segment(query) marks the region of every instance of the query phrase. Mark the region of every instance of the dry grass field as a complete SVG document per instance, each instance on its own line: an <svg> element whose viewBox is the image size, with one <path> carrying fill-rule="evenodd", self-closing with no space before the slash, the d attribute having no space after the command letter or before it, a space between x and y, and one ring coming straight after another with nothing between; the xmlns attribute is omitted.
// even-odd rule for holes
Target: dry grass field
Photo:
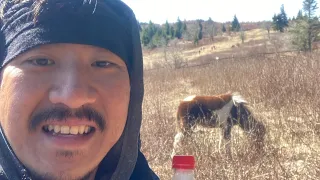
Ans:
<svg viewBox="0 0 320 180"><path fill-rule="evenodd" d="M201 40L198 46L194 46L192 42L188 41L180 41L174 40L170 42L168 47L164 48L158 48L150 50L148 49L144 49L144 65L145 69L153 69L165 66L166 65L174 61L189 61L187 62L197 61L205 59L215 59L216 57L223 58L234 56L243 56L255 54L289 50L290 48L287 42L288 40L288 35L280 33L274 31L270 31L270 39L268 39L268 34L266 30L262 29L253 29L245 32L245 40L242 44L239 33L233 33L230 35L225 34L214 37L214 42L212 42L208 39ZM211 48L215 45L215 49ZM234 49L230 47L235 46Z"/></svg>
<svg viewBox="0 0 320 180"><path fill-rule="evenodd" d="M164 180L170 180L172 176L170 155L172 151L176 125L176 110L180 100L191 94L211 95L223 93L230 91L238 91L249 102L249 106L258 118L266 125L267 131L264 153L258 155L250 150L250 144L240 128L236 127L232 129L232 160L228 159L223 153L219 153L218 145L221 135L221 129L201 129L193 135L193 140L189 145L188 150L192 152L196 159L196 179L202 180L225 179L288 179L300 180L309 179L319 179L320 175L320 64L320 53L315 52L311 54L296 54L260 56L247 58L237 58L212 61L210 65L177 69L164 68L157 70L145 71L145 94L143 106L142 141L142 149L154 171Z"/></svg>

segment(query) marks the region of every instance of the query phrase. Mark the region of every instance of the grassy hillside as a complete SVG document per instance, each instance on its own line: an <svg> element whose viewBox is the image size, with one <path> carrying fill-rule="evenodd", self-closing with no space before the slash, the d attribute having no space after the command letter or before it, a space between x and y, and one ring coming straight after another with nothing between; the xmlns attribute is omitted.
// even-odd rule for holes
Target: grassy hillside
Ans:
<svg viewBox="0 0 320 180"><path fill-rule="evenodd" d="M171 155L175 133L176 112L179 101L189 95L195 94L210 95L224 93L228 91L238 91L249 103L250 107L258 118L266 125L267 129L265 152L259 155L250 150L250 143L240 128L236 127L232 130L232 160L227 159L225 154L219 152L218 143L221 136L221 129L201 129L194 134L193 139L188 148L196 158L196 179L202 180L225 179L318 179L320 175L320 96L319 85L320 53L304 54L289 53L264 56L256 56L246 57L260 52L271 52L290 49L287 45L288 38L284 35L272 32L269 41L266 30L256 29L247 32L247 39L242 45L238 35L217 37L217 42L200 42L199 46L195 47L188 42L172 42L167 49L144 50L144 57L145 68L158 68L171 63L175 56L187 62L198 62L209 61L210 65L177 69L165 68L149 71L145 71L145 96L143 104L142 143L142 149L155 172L164 180L170 180L172 176L171 163ZM217 57L229 57L234 55L234 59L213 60ZM240 47L231 48L235 43L240 43ZM167 63L164 57L165 51L168 57ZM212 45L216 46L216 50L210 50ZM204 47L200 53L199 50Z"/></svg>
<svg viewBox="0 0 320 180"><path fill-rule="evenodd" d="M226 58L234 56L246 56L255 54L260 53L275 52L280 51L290 50L288 33L286 34L270 31L270 39L266 30L262 29L255 29L251 30L245 31L245 39L243 44L240 38L240 33L224 34L215 37L213 43L209 38L205 38L199 42L199 46L195 46L191 41L177 40L178 39L173 40L169 43L168 47L157 48L152 50L144 49L144 63L145 69L152 69L162 67L174 62L177 57L182 60L180 61L186 62L190 62L203 59L208 60L216 59L216 57L222 58ZM215 46L215 48L211 47Z"/></svg>

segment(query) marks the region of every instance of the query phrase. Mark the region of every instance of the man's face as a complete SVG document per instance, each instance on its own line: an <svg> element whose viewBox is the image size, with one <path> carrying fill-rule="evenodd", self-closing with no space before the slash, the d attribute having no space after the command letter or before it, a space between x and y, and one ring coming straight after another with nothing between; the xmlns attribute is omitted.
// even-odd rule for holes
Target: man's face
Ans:
<svg viewBox="0 0 320 180"><path fill-rule="evenodd" d="M126 65L119 57L107 50L91 46L70 44L55 44L53 45L44 45L23 54L11 61L1 72L0 100L0 122L6 136L17 157L29 170L38 175L52 176L56 178L72 178L81 177L94 170L103 158L120 137L126 123L130 94L130 88L129 77Z"/></svg>

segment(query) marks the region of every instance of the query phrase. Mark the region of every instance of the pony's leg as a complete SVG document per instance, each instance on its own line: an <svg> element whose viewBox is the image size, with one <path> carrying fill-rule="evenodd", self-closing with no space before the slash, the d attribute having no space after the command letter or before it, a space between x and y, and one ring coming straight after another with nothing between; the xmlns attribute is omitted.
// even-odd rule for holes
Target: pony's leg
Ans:
<svg viewBox="0 0 320 180"><path fill-rule="evenodd" d="M183 126L183 135L187 137L188 135L188 137L192 135L190 134L192 134L196 124L196 120L197 120L194 116L190 115L189 115L186 117L185 118Z"/></svg>
<svg viewBox="0 0 320 180"><path fill-rule="evenodd" d="M224 132L223 137L224 138L226 142L226 147L225 145L227 156L231 158L232 157L231 150L231 131L232 125L230 124L228 124L225 128Z"/></svg>
<svg viewBox="0 0 320 180"><path fill-rule="evenodd" d="M246 134L250 141L250 147L252 152L256 153L260 153L264 152L264 138L266 131L266 129L263 123L257 120L256 119L245 105L241 104L240 105L238 109L238 115L240 118L239 125Z"/></svg>
<svg viewBox="0 0 320 180"><path fill-rule="evenodd" d="M224 127L222 128L223 138L220 139L219 148L219 152L221 148L221 141L223 142L223 146L225 149L226 154L228 158L232 158L231 147L231 134L232 124L229 124L229 123Z"/></svg>
<svg viewBox="0 0 320 180"><path fill-rule="evenodd" d="M185 154L192 155L194 153L190 148L188 145L191 141L191 144L194 140L192 136L185 134L181 132L180 132L175 135L173 146L173 150L171 154L171 158L176 155L181 155Z"/></svg>
<svg viewBox="0 0 320 180"><path fill-rule="evenodd" d="M184 153L185 155L185 150L188 150L187 143L192 137L193 130L196 124L196 120L193 115L189 115L185 117L184 118L182 122L183 126L180 130L175 136L173 146L173 151L171 155L172 158L174 155Z"/></svg>
<svg viewBox="0 0 320 180"><path fill-rule="evenodd" d="M175 135L174 140L173 147L173 151L171 155L171 158L173 158L174 154L175 156L178 151L178 153L182 151L182 149L184 146L184 136L182 132L179 132Z"/></svg>

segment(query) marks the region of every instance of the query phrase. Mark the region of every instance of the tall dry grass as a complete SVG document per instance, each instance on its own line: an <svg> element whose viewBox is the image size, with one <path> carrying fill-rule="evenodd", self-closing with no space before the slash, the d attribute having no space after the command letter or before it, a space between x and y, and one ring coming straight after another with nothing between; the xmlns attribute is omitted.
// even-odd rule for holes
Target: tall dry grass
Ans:
<svg viewBox="0 0 320 180"><path fill-rule="evenodd" d="M264 57L245 59L235 59L215 61L210 65L199 67L187 68L175 70L169 69L154 70L145 72L145 96L143 105L142 144L142 149L154 171L159 175L161 179L168 180L172 178L171 161L170 156L172 152L176 121L176 111L179 101L188 95L195 94L210 95L224 93L228 91L238 91L248 101L256 116L266 125L267 129L265 152L257 157L250 149L250 143L240 128L236 127L232 129L232 161L223 154L219 153L218 144L221 134L220 129L208 129L196 132L193 136L194 141L189 144L188 149L192 151L196 158L196 179L202 180L225 179L319 179L320 175L320 80L320 53L314 53L310 55L299 55Z"/></svg>

